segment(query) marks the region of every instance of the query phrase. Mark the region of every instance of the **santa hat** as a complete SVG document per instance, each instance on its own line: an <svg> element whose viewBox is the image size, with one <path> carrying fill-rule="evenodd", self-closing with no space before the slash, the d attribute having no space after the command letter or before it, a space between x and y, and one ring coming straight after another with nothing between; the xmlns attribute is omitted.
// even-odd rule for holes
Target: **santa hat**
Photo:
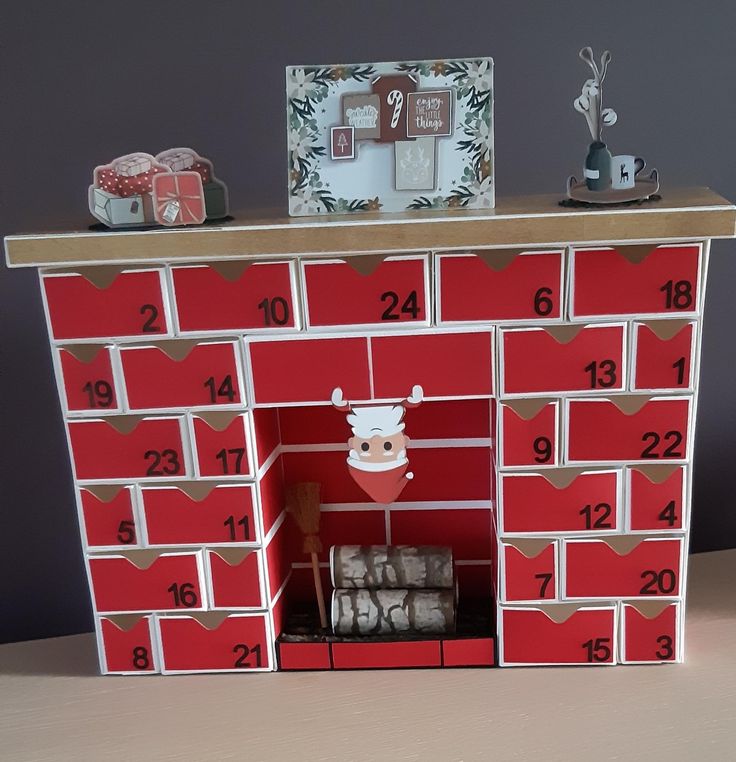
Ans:
<svg viewBox="0 0 736 762"><path fill-rule="evenodd" d="M374 436L389 437L404 430L405 425L402 421L405 411L403 405L386 405L384 406L370 406L353 408L348 416L347 420L355 435L363 439L369 439Z"/></svg>

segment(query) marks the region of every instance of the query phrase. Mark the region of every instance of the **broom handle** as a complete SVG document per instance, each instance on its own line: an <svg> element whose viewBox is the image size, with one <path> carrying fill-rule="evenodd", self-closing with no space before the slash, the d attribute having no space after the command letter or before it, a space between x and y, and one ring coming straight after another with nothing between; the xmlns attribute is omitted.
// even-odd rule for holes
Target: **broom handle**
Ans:
<svg viewBox="0 0 736 762"><path fill-rule="evenodd" d="M312 552L311 555L314 580L319 611L320 623L322 628L326 629L328 625L322 584L318 561L318 557L316 552Z"/></svg>

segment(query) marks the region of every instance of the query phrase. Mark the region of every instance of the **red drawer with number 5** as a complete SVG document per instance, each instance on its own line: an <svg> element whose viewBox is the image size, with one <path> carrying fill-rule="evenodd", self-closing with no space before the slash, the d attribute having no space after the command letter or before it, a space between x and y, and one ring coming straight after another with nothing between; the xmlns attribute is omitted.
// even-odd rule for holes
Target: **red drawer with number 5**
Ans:
<svg viewBox="0 0 736 762"><path fill-rule="evenodd" d="M162 336L170 333L169 323L164 296L163 271L159 269L116 271L110 275L105 268L96 268L92 271L59 274L47 273L42 277L52 337L59 340L156 335Z"/></svg>
<svg viewBox="0 0 736 762"><path fill-rule="evenodd" d="M171 270L179 332L240 331L290 329L299 328L297 301L295 295L295 263L283 262L253 263L237 261L190 266L174 266Z"/></svg>
<svg viewBox="0 0 736 762"><path fill-rule="evenodd" d="M104 410L111 412L120 411L121 406L116 387L112 364L112 348L108 346L92 345L77 345L73 346L60 347L58 351L59 362L67 410L71 412Z"/></svg>
<svg viewBox="0 0 736 762"><path fill-rule="evenodd" d="M699 281L701 246L697 244L655 246L649 245L620 246L616 248L578 249L572 253L572 290L571 313L572 317L657 314L696 314L699 308Z"/></svg>
<svg viewBox="0 0 736 762"><path fill-rule="evenodd" d="M152 616L121 615L98 618L99 642L101 652L101 671L105 674L151 674L160 672L152 632Z"/></svg>
<svg viewBox="0 0 736 762"><path fill-rule="evenodd" d="M100 486L80 488L80 496L84 522L85 533L88 547L136 547L140 542L140 535L136 522L133 505L133 487L113 486Z"/></svg>
<svg viewBox="0 0 736 762"><path fill-rule="evenodd" d="M560 320L561 306L563 290L563 255L561 251L520 253L503 250L488 250L464 254L441 254L437 256L437 319L439 323Z"/></svg>
<svg viewBox="0 0 736 762"><path fill-rule="evenodd" d="M499 458L501 467L544 466L554 466L558 464L559 456L559 402L545 399L535 399L506 402L500 404L499 424Z"/></svg>
<svg viewBox="0 0 736 762"><path fill-rule="evenodd" d="M266 619L264 615L234 614L229 616L214 612L203 615L160 617L158 623L162 653L162 673L225 671L266 671L271 670Z"/></svg>
<svg viewBox="0 0 736 762"><path fill-rule="evenodd" d="M357 257L346 260L302 261L307 322L308 327L369 326L394 326L402 321L425 326L429 321L428 260L426 256L415 257L405 256L399 258L386 258L373 268L365 265L375 265L375 258Z"/></svg>
<svg viewBox="0 0 736 762"><path fill-rule="evenodd" d="M634 323L633 328L634 335L632 353L632 390L686 389L691 388L693 383L694 357L696 326L695 322L675 321L653 321L646 323Z"/></svg>
<svg viewBox="0 0 736 762"><path fill-rule="evenodd" d="M622 641L621 645L622 663L649 663L681 661L680 650L680 606L676 603L654 602L640 602L636 604L622 604Z"/></svg>
<svg viewBox="0 0 736 762"><path fill-rule="evenodd" d="M192 415L195 462L198 477L252 477L254 473L254 465L251 451L250 414L213 412Z"/></svg>

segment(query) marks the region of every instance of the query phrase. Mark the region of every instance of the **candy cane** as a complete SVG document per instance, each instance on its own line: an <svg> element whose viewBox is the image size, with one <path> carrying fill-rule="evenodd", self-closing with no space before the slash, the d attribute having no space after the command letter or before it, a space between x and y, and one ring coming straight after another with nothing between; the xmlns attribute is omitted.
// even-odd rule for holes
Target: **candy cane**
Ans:
<svg viewBox="0 0 736 762"><path fill-rule="evenodd" d="M390 91L387 97L387 101L389 105L393 105L394 107L390 125L392 129L396 127L398 123L404 100L403 93L399 90L395 89Z"/></svg>

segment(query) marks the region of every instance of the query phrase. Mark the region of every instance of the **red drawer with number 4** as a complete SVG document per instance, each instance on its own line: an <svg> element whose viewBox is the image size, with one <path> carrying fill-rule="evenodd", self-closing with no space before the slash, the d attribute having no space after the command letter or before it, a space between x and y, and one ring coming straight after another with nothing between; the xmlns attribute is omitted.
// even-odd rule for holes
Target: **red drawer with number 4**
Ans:
<svg viewBox="0 0 736 762"><path fill-rule="evenodd" d="M621 663L652 663L681 661L680 648L680 633L681 629L679 604L660 602L639 602L635 604L623 603L622 608L621 648L622 656Z"/></svg>
<svg viewBox="0 0 736 762"><path fill-rule="evenodd" d="M139 616L134 614L105 617L99 618L99 644L101 651L101 671L105 674L151 674L160 672L152 632L152 616Z"/></svg>
<svg viewBox="0 0 736 762"><path fill-rule="evenodd" d="M695 322L675 321L653 321L646 323L634 323L633 328L634 335L632 357L632 390L687 389L692 388L694 365L693 361L696 326Z"/></svg>
<svg viewBox="0 0 736 762"><path fill-rule="evenodd" d="M95 410L117 411L121 409L120 400L116 390L116 385L112 366L111 347L98 345L77 345L73 346L60 347L58 351L59 362L67 410L71 412Z"/></svg>
<svg viewBox="0 0 736 762"><path fill-rule="evenodd" d="M628 530L633 531L666 531L685 528L685 507L686 473L685 466L658 465L648 465L628 468L628 499L629 505Z"/></svg>
<svg viewBox="0 0 736 762"><path fill-rule="evenodd" d="M225 548L206 551L206 559L211 607L215 609L255 609L265 607L261 583L262 575L261 552L251 548Z"/></svg>
<svg viewBox="0 0 736 762"><path fill-rule="evenodd" d="M164 295L163 271L159 269L116 271L110 273L107 268L94 268L77 273L48 274L42 275L52 337L58 340L156 335L167 335L170 331Z"/></svg>
<svg viewBox="0 0 736 762"><path fill-rule="evenodd" d="M112 547L137 546L141 540L136 523L133 505L133 487L99 486L80 488L81 507L83 512L85 533L88 547Z"/></svg>
<svg viewBox="0 0 736 762"><path fill-rule="evenodd" d="M166 418L131 416L118 416L101 419L69 421L68 428L77 479L102 481L114 479L151 478L165 478L182 477L186 475L186 465L183 453L182 430L182 419L175 417Z"/></svg>
<svg viewBox="0 0 736 762"><path fill-rule="evenodd" d="M214 545L258 541L258 530L254 513L255 494L253 484L215 485L211 483L191 482L175 486L142 486L141 491L143 512L145 517L148 544L152 546L195 545Z"/></svg>
<svg viewBox="0 0 736 762"><path fill-rule="evenodd" d="M211 412L192 415L195 461L198 477L252 477L254 473L254 464L251 450L250 419L248 413Z"/></svg>
<svg viewBox="0 0 736 762"><path fill-rule="evenodd" d="M501 361L502 395L524 395L556 392L621 390L625 389L624 338L624 324L589 326L558 326L546 328L532 328L501 331Z"/></svg>
<svg viewBox="0 0 736 762"><path fill-rule="evenodd" d="M501 631L499 641L500 665L505 666L522 665L588 664L593 665L616 664L616 609L612 606L582 607L566 604L553 604L534 608L520 608L503 607L500 612Z"/></svg>
<svg viewBox="0 0 736 762"><path fill-rule="evenodd" d="M125 555L93 556L89 558L89 568L96 608L101 613L141 612L186 609L206 609L205 592L201 552L159 553L155 551L140 550L130 552Z"/></svg>
<svg viewBox="0 0 736 762"><path fill-rule="evenodd" d="M502 560L500 579L500 599L505 602L548 600L555 600L557 596L557 587L558 551L556 541L526 539L512 542L501 542Z"/></svg>
<svg viewBox="0 0 736 762"><path fill-rule="evenodd" d="M438 322L491 322L533 320L560 320L563 289L563 255L561 251L520 253L504 250L487 250L463 254L441 254L436 257L438 302L437 306Z"/></svg>
<svg viewBox="0 0 736 762"><path fill-rule="evenodd" d="M128 403L130 410L147 409L163 409L223 405L243 405L236 344L232 342L199 343L185 340L178 340L147 347L121 347L120 354Z"/></svg>
<svg viewBox="0 0 736 762"><path fill-rule="evenodd" d="M611 398L606 400L574 399L568 401L568 431L567 454L569 462L607 462L669 460L685 460L689 453L689 427L690 397L666 398L652 398L640 396Z"/></svg>
<svg viewBox="0 0 736 762"><path fill-rule="evenodd" d="M302 261L305 298L305 308L308 327L363 326L394 326L402 321L426 326L429 320L428 297L428 262L426 256L414 257L386 258L375 266L375 258L371 256L338 260Z"/></svg>
<svg viewBox="0 0 736 762"><path fill-rule="evenodd" d="M543 399L533 399L500 403L498 446L501 467L544 466L556 466L559 460L559 403L553 400Z"/></svg>
<svg viewBox="0 0 736 762"><path fill-rule="evenodd" d="M162 673L186 672L235 671L267 671L271 669L270 664L267 623L264 615L234 614L229 616L215 612L195 616L181 616L159 617L158 623L162 653Z"/></svg>
<svg viewBox="0 0 736 762"><path fill-rule="evenodd" d="M572 253L572 290L571 313L572 317L650 314L695 314L699 304L699 281L701 246L693 244L653 246L649 244L622 246L616 248L578 249Z"/></svg>
<svg viewBox="0 0 736 762"><path fill-rule="evenodd" d="M294 329L299 327L295 288L294 263L284 262L253 263L237 261L190 266L174 266L171 270L178 323L180 332L201 332L210 331Z"/></svg>
<svg viewBox="0 0 736 762"><path fill-rule="evenodd" d="M678 596L680 592L680 581L683 551L683 541L679 538L657 538L641 539L635 536L624 536L603 540L565 540L564 545L564 565L566 570L564 596L569 599L583 598L590 599L600 599L666 596Z"/></svg>

